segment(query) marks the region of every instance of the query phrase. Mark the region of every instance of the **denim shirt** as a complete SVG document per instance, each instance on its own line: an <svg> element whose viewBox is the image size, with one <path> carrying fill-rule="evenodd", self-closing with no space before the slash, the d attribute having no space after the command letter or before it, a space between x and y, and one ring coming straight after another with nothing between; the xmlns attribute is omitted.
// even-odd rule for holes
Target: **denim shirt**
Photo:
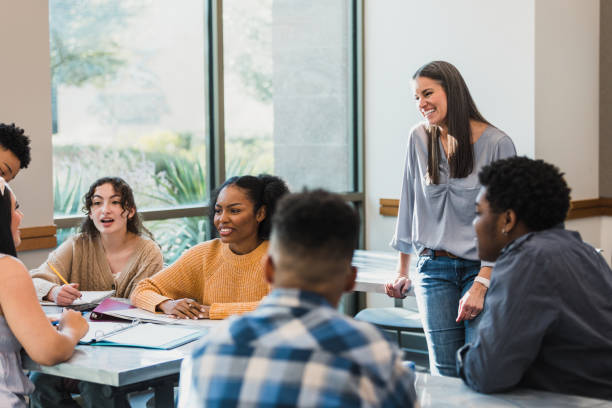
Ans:
<svg viewBox="0 0 612 408"><path fill-rule="evenodd" d="M476 341L463 347L457 354L457 371L468 386L480 392L496 392L519 386L599 398L612 399L612 275L612 271L602 256L591 246L583 242L578 233L560 228L554 228L543 231L528 233L512 242L503 250L494 267L490 287L488 291Z"/></svg>
<svg viewBox="0 0 612 408"><path fill-rule="evenodd" d="M441 153L439 185L427 184L428 149L427 144L427 136L424 125L421 124L412 129L408 142L396 229L390 246L404 253L412 253L413 247L418 255L425 248L445 250L459 257L471 260L478 260L474 229L472 224L475 214L475 206L476 198L481 186L478 180L478 172L485 166L496 160L516 155L516 150L510 137L500 130L492 126L487 127L473 146L474 152L474 169L466 178L450 178L450 167L445 155ZM442 151L441 141L438 148Z"/></svg>

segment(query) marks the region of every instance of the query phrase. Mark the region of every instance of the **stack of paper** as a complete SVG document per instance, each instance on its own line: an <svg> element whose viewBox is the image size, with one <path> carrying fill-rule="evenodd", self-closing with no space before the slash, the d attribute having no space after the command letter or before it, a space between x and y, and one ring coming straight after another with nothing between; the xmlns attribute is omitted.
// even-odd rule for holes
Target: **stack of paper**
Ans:
<svg viewBox="0 0 612 408"><path fill-rule="evenodd" d="M104 300L114 295L115 291L111 290L109 291L81 291L81 298L77 299L70 305L66 307L76 310L85 310L92 309L99 304ZM55 302L46 301L42 301L40 305L55 305Z"/></svg>
<svg viewBox="0 0 612 408"><path fill-rule="evenodd" d="M79 343L95 346L116 346L161 349L171 349L192 341L196 340L206 333L207 329L182 327L134 322L135 323L89 322L90 327L88 333Z"/></svg>

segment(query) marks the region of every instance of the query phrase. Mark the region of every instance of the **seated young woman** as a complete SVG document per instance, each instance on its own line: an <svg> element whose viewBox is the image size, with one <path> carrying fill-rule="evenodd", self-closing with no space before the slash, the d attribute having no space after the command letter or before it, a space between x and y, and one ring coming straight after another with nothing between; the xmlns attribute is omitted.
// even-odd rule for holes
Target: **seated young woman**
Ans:
<svg viewBox="0 0 612 408"><path fill-rule="evenodd" d="M25 396L33 391L34 386L23 373L19 351L23 347L33 360L42 365L53 365L66 360L72 356L76 344L87 331L88 325L80 313L68 310L63 313L57 328L52 326L39 304L33 285L26 268L16 257L16 247L21 243L19 227L23 215L19 209L15 196L0 176L0 282L0 370L0 407L26 407Z"/></svg>
<svg viewBox="0 0 612 408"><path fill-rule="evenodd" d="M153 241L151 233L143 226L138 214L131 187L122 179L117 177L105 177L95 181L90 187L84 198L84 211L87 215L82 224L80 233L68 239L48 256L47 261L31 273L39 300L50 300L62 306L69 305L82 295L79 290L115 290L115 296L127 298L140 280L153 275L163 268L163 259L159 246ZM71 284L62 284L59 278L52 270L50 264Z"/></svg>
<svg viewBox="0 0 612 408"><path fill-rule="evenodd" d="M280 178L268 175L232 177L213 193L210 201L211 221L220 237L197 245L189 249L174 263L151 278L141 281L131 296L132 304L153 312L157 311L180 318L189 319L209 318L222 319L230 315L253 310L259 302L269 291L269 286L265 278L261 261L267 252L271 218L274 212L278 199L288 192L287 186Z"/></svg>

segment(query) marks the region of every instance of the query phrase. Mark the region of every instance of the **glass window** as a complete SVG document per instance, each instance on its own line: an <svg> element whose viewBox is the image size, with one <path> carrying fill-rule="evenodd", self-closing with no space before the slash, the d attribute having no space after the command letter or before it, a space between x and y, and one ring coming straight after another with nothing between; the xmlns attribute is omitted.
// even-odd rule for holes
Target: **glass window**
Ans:
<svg viewBox="0 0 612 408"><path fill-rule="evenodd" d="M81 214L82 198L90 184L98 178L106 176L121 176L133 188L138 209L174 208L190 204L205 204L209 190L206 177L207 93L206 87L207 7L203 0L183 0L179 2L140 0L111 0L105 1L55 0L50 2L50 45L52 69L53 150L54 176L54 211L56 216ZM150 228L158 236L156 229L175 236L164 237L165 243L190 237L183 228L171 229L160 223L153 223ZM187 246L196 242L189 241L182 245ZM168 244L168 251L176 247Z"/></svg>
<svg viewBox="0 0 612 408"><path fill-rule="evenodd" d="M349 88L353 77L351 61L351 1L312 0L305 2L261 0L224 0L223 5L223 35L226 175L270 172L283 177L295 191L303 186L320 187L343 192L353 190L354 182L351 109Z"/></svg>
<svg viewBox="0 0 612 408"><path fill-rule="evenodd" d="M77 214L81 204L79 200L93 180L105 176L121 176L133 187L139 209L164 207L203 202L207 196L205 162L206 131L205 4L200 0L184 0L178 3L141 0L112 0L101 2L86 2L74 0L55 0L50 3L50 39L51 43L55 209L56 214Z"/></svg>

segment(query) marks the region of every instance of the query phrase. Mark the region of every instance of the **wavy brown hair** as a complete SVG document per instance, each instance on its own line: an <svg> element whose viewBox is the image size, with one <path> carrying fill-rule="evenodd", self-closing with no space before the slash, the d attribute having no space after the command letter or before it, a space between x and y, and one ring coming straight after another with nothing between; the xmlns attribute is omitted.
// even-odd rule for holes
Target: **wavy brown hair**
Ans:
<svg viewBox="0 0 612 408"><path fill-rule="evenodd" d="M92 237L98 236L99 232L95 225L89 216L91 212L92 201L96 188L108 183L112 186L115 192L120 195L120 201L122 209L128 212L134 208L134 216L127 219L127 231L131 232L137 235L146 235L153 240L153 235L149 230L145 228L138 213L131 187L122 178L116 177L104 177L97 180L90 186L89 190L84 197L84 205L81 210L87 215L81 225L81 232Z"/></svg>
<svg viewBox="0 0 612 408"><path fill-rule="evenodd" d="M471 141L471 134L470 119L489 124L479 112L472 98L468 88L458 69L446 61L433 61L419 68L412 77L413 80L419 77L429 78L439 83L445 91L447 99L447 113L445 121L449 133L454 139L450 141L452 153L449 157L450 177L455 178L465 178L473 171L474 163L474 153ZM441 129L437 126L428 126L426 130L428 137L428 164L427 175L431 184L439 184L439 174L440 152L438 141Z"/></svg>

